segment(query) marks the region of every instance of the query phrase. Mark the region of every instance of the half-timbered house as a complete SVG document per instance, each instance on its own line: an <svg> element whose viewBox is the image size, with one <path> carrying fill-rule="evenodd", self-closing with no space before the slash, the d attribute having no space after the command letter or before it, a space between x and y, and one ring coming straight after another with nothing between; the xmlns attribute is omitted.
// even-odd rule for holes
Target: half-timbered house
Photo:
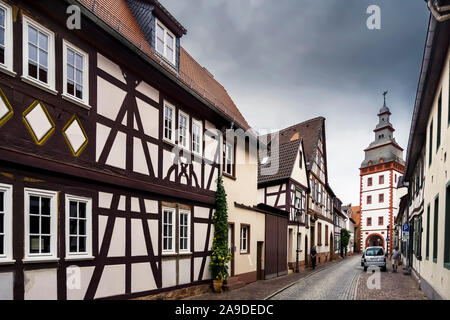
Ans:
<svg viewBox="0 0 450 320"><path fill-rule="evenodd" d="M281 138L277 146L272 146L269 151L268 155L259 158L258 192L259 202L289 212L289 221L287 229L287 260L289 269L294 271L305 267L305 258L308 252L309 222L309 217L306 213L306 197L309 190L309 184L303 139L298 133L294 133L289 139ZM263 170L268 166L272 166L273 169ZM275 161L278 165L274 166Z"/></svg>
<svg viewBox="0 0 450 320"><path fill-rule="evenodd" d="M223 87L182 48L180 40L187 30L156 0L80 0L54 1L0 0L0 7L0 156L0 297L4 299L84 299L140 297L205 284L210 281L209 262L213 231L212 221L216 180L220 170L220 144L213 135L204 137L205 130L222 129L232 124L247 131L248 125ZM81 14L81 29L69 29L68 12Z"/></svg>
<svg viewBox="0 0 450 320"><path fill-rule="evenodd" d="M309 225L309 238L304 244L308 259L310 249L315 246L318 253L317 263L323 263L330 260L330 252L332 252L333 240L333 206L332 202L334 195L328 184L327 161L325 127L325 118L318 117L287 128L279 132L279 137L280 145L284 142L290 141L298 135L302 139L304 148L304 154L306 161L306 168L308 176L310 191L306 198L306 224Z"/></svg>

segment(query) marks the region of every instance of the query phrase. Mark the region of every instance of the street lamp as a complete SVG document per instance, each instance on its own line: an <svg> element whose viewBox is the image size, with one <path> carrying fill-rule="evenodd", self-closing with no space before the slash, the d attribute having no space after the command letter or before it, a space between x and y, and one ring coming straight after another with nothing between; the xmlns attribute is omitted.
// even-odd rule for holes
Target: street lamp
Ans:
<svg viewBox="0 0 450 320"><path fill-rule="evenodd" d="M299 230L301 219L303 213L300 205L300 208L297 208L296 211L297 232L296 237L297 246L296 253L296 268L295 272L298 273L299 273L299 255L300 251L299 242ZM305 258L306 260L306 257Z"/></svg>

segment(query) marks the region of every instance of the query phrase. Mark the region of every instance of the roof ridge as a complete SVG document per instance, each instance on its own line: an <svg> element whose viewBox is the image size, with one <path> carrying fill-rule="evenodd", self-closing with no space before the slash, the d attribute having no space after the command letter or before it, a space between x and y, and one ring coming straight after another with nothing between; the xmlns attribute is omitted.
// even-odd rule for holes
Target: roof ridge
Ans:
<svg viewBox="0 0 450 320"><path fill-rule="evenodd" d="M318 116L318 117L313 118L290 126L280 130L279 132L288 130L295 127L302 125L304 125L308 123L320 120L326 120L326 118L322 116Z"/></svg>

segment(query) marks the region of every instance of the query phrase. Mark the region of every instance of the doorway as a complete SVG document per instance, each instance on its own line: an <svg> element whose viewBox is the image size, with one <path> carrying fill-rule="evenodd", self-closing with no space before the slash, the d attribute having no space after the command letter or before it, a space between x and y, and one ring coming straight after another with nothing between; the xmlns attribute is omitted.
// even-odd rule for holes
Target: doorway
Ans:
<svg viewBox="0 0 450 320"><path fill-rule="evenodd" d="M264 280L263 270L262 269L263 263L262 258L263 260L263 246L264 242L259 241L258 243L257 241L257 280Z"/></svg>
<svg viewBox="0 0 450 320"><path fill-rule="evenodd" d="M234 240L235 236L234 231L234 224L229 224L228 229L228 249L231 256L231 258L229 262L228 263L228 268L229 276L232 277L234 276L234 262L235 244Z"/></svg>

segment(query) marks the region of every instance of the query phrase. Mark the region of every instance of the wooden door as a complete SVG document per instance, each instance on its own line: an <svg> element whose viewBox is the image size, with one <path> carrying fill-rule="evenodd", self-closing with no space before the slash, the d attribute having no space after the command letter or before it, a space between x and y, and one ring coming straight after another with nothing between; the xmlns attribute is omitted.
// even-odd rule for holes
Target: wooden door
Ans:
<svg viewBox="0 0 450 320"><path fill-rule="evenodd" d="M264 242L260 242L257 242L257 280L264 280L262 268L263 248Z"/></svg>

